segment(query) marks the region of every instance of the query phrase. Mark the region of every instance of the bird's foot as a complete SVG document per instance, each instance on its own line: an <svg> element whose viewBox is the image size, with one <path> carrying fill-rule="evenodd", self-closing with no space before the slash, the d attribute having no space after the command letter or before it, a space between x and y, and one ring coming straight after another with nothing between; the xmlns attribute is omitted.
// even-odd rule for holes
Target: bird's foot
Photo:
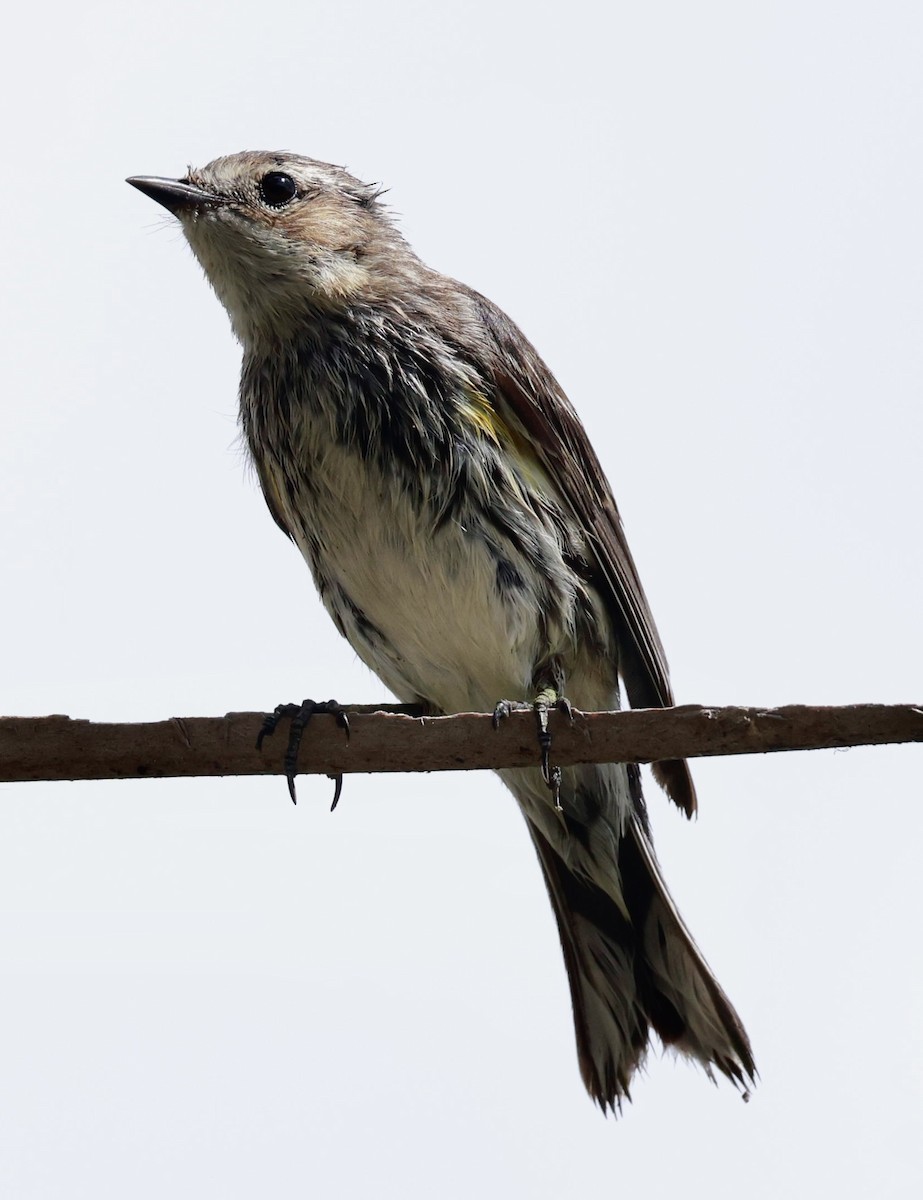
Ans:
<svg viewBox="0 0 923 1200"><path fill-rule="evenodd" d="M493 714L493 725L495 729L499 727L501 721L515 711L532 710L536 715L538 726L538 739L541 758L541 768L543 780L552 793L554 809L559 813L563 813L560 798L562 773L560 768L551 765L550 756L552 737L549 728L549 713L554 710L562 712L573 722L574 712L572 704L566 697L560 696L552 686L542 690L531 703L518 701L500 700L495 707Z"/></svg>
<svg viewBox="0 0 923 1200"><path fill-rule="evenodd" d="M339 727L345 731L348 743L350 735L348 716L336 700L320 702L306 699L300 704L280 704L265 718L257 739L257 749L261 748L265 737L272 736L283 718L289 718L291 723L284 761L284 767L290 796L293 803L297 803L295 785L298 754L305 729L313 716L318 713L333 714ZM335 785L331 811L335 809L340 798L343 780L342 773L331 777Z"/></svg>

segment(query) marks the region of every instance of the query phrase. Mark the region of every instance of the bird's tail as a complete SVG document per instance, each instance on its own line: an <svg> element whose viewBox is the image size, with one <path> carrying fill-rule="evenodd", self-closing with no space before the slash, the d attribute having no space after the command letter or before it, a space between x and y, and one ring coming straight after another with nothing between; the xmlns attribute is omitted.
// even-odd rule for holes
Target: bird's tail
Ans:
<svg viewBox="0 0 923 1200"><path fill-rule="evenodd" d="M629 1085L634 1072L643 1063L652 1029L664 1044L698 1061L712 1078L715 1068L746 1093L756 1074L751 1048L743 1025L686 929L663 882L648 836L637 818L631 818L618 845L620 893L616 899L586 877L576 875L533 824L529 823L555 913L570 984L581 1073L589 1094L604 1109L618 1110L623 1099L630 1099Z"/></svg>

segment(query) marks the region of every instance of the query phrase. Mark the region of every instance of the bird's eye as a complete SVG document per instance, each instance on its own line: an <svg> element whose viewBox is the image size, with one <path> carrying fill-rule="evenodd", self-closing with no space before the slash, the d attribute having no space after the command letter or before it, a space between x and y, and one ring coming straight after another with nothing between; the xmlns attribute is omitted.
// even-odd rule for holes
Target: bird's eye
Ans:
<svg viewBox="0 0 923 1200"><path fill-rule="evenodd" d="M264 175L260 180L258 185L261 198L266 205L275 208L282 208L298 195L297 185L292 177L284 172L272 171Z"/></svg>

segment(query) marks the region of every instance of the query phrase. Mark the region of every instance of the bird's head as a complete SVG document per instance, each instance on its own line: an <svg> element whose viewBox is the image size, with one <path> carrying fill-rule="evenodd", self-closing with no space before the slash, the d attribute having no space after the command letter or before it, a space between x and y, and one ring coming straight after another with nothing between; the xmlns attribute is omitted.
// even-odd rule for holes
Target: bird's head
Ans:
<svg viewBox="0 0 923 1200"><path fill-rule="evenodd" d="M393 289L395 273L420 264L393 225L379 200L381 188L358 181L341 167L286 153L245 152L219 158L200 169L190 168L181 179L134 176L127 181L165 207L179 219L191 247L231 319L235 331L243 343L287 336L309 313L335 310Z"/></svg>

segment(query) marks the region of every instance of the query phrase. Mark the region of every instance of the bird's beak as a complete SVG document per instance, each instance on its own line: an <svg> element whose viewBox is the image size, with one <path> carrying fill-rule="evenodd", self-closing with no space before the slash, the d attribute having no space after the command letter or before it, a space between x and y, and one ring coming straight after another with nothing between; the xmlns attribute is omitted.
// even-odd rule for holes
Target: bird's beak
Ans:
<svg viewBox="0 0 923 1200"><path fill-rule="evenodd" d="M221 198L183 181L156 177L137 176L127 178L127 182L175 214L185 209L200 208L204 206L214 206L223 203Z"/></svg>

